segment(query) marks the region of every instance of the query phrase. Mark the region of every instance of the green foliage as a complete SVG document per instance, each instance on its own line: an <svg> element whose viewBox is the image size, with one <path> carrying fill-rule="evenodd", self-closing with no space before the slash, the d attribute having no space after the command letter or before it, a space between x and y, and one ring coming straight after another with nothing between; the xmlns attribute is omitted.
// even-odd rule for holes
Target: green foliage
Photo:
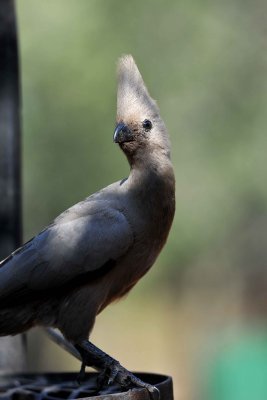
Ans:
<svg viewBox="0 0 267 400"><path fill-rule="evenodd" d="M248 400L252 398L259 399L264 399L267 395L267 347L266 326L264 331L254 332L250 332L245 335L241 334L238 341L227 346L224 351L217 355L214 359L208 374L206 391L204 398L211 400Z"/></svg>
<svg viewBox="0 0 267 400"><path fill-rule="evenodd" d="M82 0L29 0L17 2L21 48L24 151L24 219L26 239L50 222L59 212L98 189L127 175L128 167L123 156L112 142L116 103L115 67L117 58L123 53L133 54L151 93L158 101L171 135L173 160L176 172L177 188L177 211L174 226L166 248L158 263L167 268L157 268L152 283L171 277L172 282L179 278L180 271L206 258L208 253L215 254L222 241L233 240L232 231L238 232L256 204L263 214L267 206L267 190L265 174L267 139L265 129L267 114L265 22L263 16L267 6L259 2L235 1L162 1Z"/></svg>

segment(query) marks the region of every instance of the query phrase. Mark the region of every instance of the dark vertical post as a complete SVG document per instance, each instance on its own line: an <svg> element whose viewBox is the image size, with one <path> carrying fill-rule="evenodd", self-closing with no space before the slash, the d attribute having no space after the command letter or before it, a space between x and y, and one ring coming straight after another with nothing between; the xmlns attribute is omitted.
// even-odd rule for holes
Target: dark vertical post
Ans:
<svg viewBox="0 0 267 400"><path fill-rule="evenodd" d="M21 168L20 161L20 97L19 74L18 51L16 21L14 0L0 0L0 260L6 256L21 244L21 180L20 174ZM15 371L22 370L25 365L25 345L23 336L0 338L0 370L11 371Z"/></svg>

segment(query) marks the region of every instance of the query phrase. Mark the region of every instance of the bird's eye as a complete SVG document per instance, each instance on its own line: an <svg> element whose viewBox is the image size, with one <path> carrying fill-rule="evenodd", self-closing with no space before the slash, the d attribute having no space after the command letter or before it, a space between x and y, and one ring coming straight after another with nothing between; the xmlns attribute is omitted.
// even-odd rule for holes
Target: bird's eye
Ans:
<svg viewBox="0 0 267 400"><path fill-rule="evenodd" d="M146 119L145 119L142 124L143 128L147 131L151 130L152 128L152 122L150 120Z"/></svg>

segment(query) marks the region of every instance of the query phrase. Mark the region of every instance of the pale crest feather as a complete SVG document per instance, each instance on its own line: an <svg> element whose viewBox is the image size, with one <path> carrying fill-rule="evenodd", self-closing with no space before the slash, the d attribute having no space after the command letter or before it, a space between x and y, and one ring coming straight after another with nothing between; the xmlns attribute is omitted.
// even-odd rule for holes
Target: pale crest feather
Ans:
<svg viewBox="0 0 267 400"><path fill-rule="evenodd" d="M117 104L117 119L123 119L136 114L143 114L145 118L147 115L154 115L159 113L159 110L155 101L150 96L139 71L132 56L130 55L126 55L119 58L118 69L118 81Z"/></svg>

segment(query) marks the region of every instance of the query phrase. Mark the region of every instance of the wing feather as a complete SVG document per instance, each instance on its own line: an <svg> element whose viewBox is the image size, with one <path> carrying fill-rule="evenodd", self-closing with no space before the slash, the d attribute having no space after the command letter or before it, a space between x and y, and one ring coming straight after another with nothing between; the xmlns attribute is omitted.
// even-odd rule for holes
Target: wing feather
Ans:
<svg viewBox="0 0 267 400"><path fill-rule="evenodd" d="M85 274L96 271L105 265L111 260L115 261L125 254L133 242L133 232L123 213L117 210L108 208L100 211L95 210L92 214L60 219L57 223L51 225L0 264L0 308L2 299L22 291L41 291L60 287Z"/></svg>

